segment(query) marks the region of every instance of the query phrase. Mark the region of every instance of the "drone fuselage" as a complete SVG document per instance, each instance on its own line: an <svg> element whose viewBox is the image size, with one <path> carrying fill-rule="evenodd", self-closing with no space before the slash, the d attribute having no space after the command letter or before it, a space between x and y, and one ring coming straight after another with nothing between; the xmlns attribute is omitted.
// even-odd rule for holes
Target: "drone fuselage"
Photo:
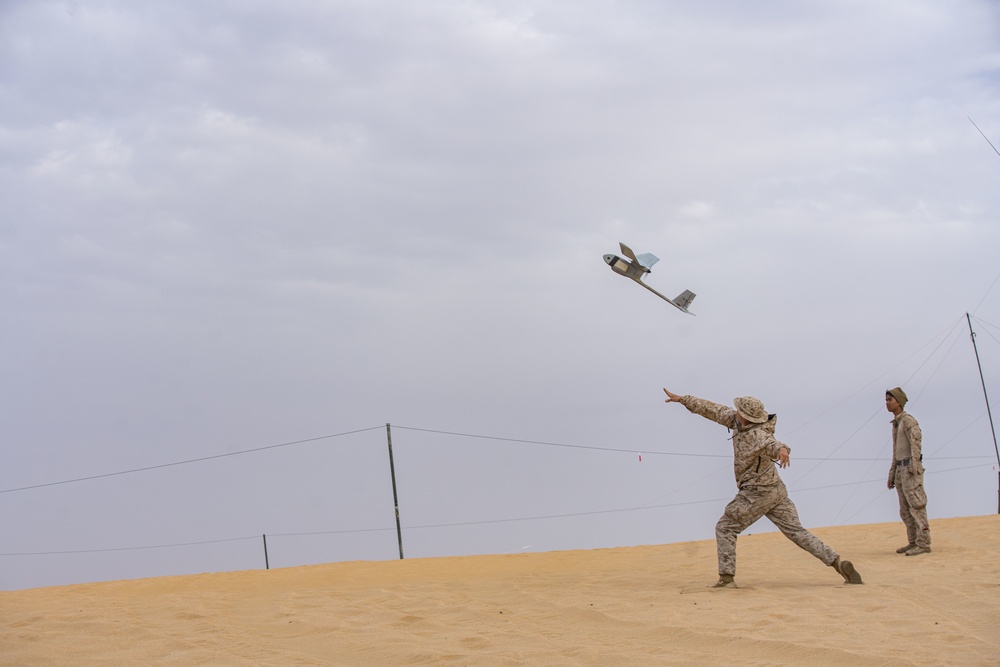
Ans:
<svg viewBox="0 0 1000 667"><path fill-rule="evenodd" d="M605 262L617 273L635 280L641 280L643 275L650 272L650 269L629 261L613 254L608 254L603 256Z"/></svg>

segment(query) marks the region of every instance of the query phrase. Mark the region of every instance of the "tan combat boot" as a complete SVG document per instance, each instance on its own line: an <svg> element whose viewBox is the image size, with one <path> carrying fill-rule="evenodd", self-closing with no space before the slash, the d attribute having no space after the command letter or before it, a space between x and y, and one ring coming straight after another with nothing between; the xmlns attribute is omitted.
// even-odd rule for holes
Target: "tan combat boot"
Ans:
<svg viewBox="0 0 1000 667"><path fill-rule="evenodd" d="M863 584L862 578L856 570L851 562L846 560L842 560L838 557L831 565L844 579L847 584Z"/></svg>
<svg viewBox="0 0 1000 667"><path fill-rule="evenodd" d="M724 574L720 574L720 577L718 581L712 588L738 588L734 580L734 575Z"/></svg>

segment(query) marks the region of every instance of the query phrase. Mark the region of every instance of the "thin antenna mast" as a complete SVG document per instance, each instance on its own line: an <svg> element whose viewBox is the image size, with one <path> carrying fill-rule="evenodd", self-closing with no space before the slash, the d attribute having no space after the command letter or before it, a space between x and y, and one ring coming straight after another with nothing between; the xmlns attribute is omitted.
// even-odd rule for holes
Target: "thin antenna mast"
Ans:
<svg viewBox="0 0 1000 667"><path fill-rule="evenodd" d="M391 428L389 423L386 423L386 428L392 487L396 525L400 561L404 558L398 497L397 493L391 437Z"/></svg>
<svg viewBox="0 0 1000 667"><path fill-rule="evenodd" d="M987 412L989 419L998 465L1000 465L1000 447L998 447L996 434L986 387L977 347L976 342L976 336L971 325L971 319L968 313L966 313L970 334L975 353L978 368L987 408ZM1000 514L1000 471L998 471L998 514Z"/></svg>

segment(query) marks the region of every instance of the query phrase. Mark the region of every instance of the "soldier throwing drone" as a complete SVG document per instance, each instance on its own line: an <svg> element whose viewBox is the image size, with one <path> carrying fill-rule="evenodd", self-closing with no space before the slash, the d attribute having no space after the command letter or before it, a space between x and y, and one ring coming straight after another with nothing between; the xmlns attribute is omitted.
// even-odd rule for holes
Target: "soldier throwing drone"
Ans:
<svg viewBox="0 0 1000 667"><path fill-rule="evenodd" d="M775 461L782 468L789 466L790 448L774 438L776 415L768 414L760 400L753 397L741 397L734 400L735 409L691 396L680 396L664 388L667 403L681 403L690 411L729 428L733 432L734 467L738 490L736 497L730 502L716 525L719 577L716 588L735 587L737 536L762 517L766 516L794 543L837 571L847 584L863 584L862 579L850 561L842 560L838 554L802 526L795 507L788 496L786 487L775 469Z"/></svg>

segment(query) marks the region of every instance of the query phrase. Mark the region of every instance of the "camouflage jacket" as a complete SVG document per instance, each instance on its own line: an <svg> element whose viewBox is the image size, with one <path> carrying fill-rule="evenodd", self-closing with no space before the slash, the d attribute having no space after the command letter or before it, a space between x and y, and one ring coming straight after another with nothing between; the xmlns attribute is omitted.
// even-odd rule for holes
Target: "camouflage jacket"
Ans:
<svg viewBox="0 0 1000 667"><path fill-rule="evenodd" d="M922 432L916 419L906 412L902 412L899 416L892 420L892 436L893 456L890 463L889 478L890 482L894 482L896 470L896 461L910 459L909 467L916 475L925 472L922 463Z"/></svg>
<svg viewBox="0 0 1000 667"><path fill-rule="evenodd" d="M692 396L683 396L680 401L688 410L729 428L733 433L732 438L734 453L734 472L738 488L770 486L782 484L775 465L780 447L786 447L790 452L791 448L774 437L776 422L776 415L769 415L769 420L761 424L750 424L746 427L740 426L737 421L735 408L719 404Z"/></svg>

